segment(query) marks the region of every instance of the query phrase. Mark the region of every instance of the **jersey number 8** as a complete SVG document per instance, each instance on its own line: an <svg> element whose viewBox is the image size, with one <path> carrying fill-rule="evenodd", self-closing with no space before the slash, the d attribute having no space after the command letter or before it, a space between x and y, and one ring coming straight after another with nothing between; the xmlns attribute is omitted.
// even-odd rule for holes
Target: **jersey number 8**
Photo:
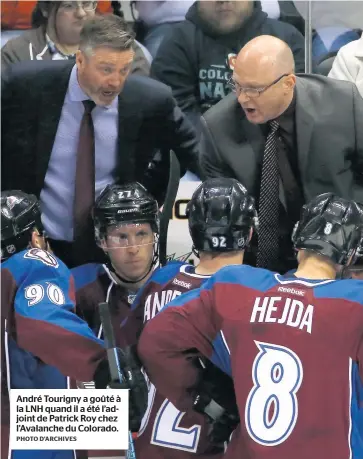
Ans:
<svg viewBox="0 0 363 459"><path fill-rule="evenodd" d="M295 426L298 415L298 403L296 395L301 385L303 378L303 369L300 359L291 349L282 346L254 341L260 351L253 363L252 374L254 385L247 398L245 413L245 421L247 430L251 438L256 442L265 446L274 446L282 443L289 437Z"/></svg>

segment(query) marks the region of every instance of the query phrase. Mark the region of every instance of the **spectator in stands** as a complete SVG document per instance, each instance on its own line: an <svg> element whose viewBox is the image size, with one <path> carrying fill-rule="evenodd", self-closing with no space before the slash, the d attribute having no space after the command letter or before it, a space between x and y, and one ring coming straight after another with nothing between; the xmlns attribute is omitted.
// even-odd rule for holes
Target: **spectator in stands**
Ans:
<svg viewBox="0 0 363 459"><path fill-rule="evenodd" d="M151 76L170 86L180 107L193 121L194 125L199 126L200 115L227 95L229 91L227 82L232 73L236 56L240 50L251 38L263 34L274 35L286 41L292 48L295 59L295 65L298 72L304 71L304 40L302 35L292 26L267 17L267 13L262 12L260 3L244 1L198 1L189 9L185 21L175 26L168 38L161 45L151 68Z"/></svg>
<svg viewBox="0 0 363 459"><path fill-rule="evenodd" d="M355 83L362 97L363 97L363 33L361 38L350 43L342 47L339 51L334 61L332 69L328 76L335 79L351 81L351 82Z"/></svg>
<svg viewBox="0 0 363 459"><path fill-rule="evenodd" d="M89 18L95 16L98 1L85 1L81 2L73 1L38 1L32 15L32 29L24 32L21 36L9 40L1 50L1 57L2 69L6 69L9 65L19 61L30 60L58 60L74 58L79 46L80 36L80 32L85 21ZM139 46L134 44L135 57L133 63L132 73L145 75L149 75L150 69L150 65Z"/></svg>
<svg viewBox="0 0 363 459"><path fill-rule="evenodd" d="M32 26L31 21L32 13L37 3L37 0L27 0L25 1L4 1L1 5L1 48L10 39L20 35L25 30L31 29ZM97 5L96 13L103 14L108 13L112 13L113 9L111 4L120 2L113 2L106 0L101 0Z"/></svg>
<svg viewBox="0 0 363 459"><path fill-rule="evenodd" d="M147 48L154 58L162 41L170 32L174 25L184 20L187 12L195 0L181 1L157 1L149 0L147 1L135 1L131 2L131 9L135 24L137 36ZM304 35L304 20L297 10L293 1L263 0L259 3L261 3L262 10L267 13L268 17L292 24ZM137 18L134 12L134 5L138 13Z"/></svg>
<svg viewBox="0 0 363 459"><path fill-rule="evenodd" d="M134 16L136 24L143 29L143 36L142 41L153 57L154 58L164 37L171 31L174 25L184 20L187 12L195 0L179 1L175 2L167 1L152 1L139 1L131 2L131 9L134 3L138 14L137 20Z"/></svg>
<svg viewBox="0 0 363 459"><path fill-rule="evenodd" d="M291 233L302 205L320 193L332 192L344 198L363 202L363 100L354 84L315 75L295 75L293 53L285 42L270 36L261 36L252 40L242 49L237 58L231 83L234 92L208 111L202 118L203 134L201 146L201 164L204 177L232 177L244 183L249 192L256 197L259 207L259 226L258 241L252 241L253 252L246 254L246 261L259 266L282 272L295 267L295 259L291 244Z"/></svg>
<svg viewBox="0 0 363 459"><path fill-rule="evenodd" d="M134 55L133 46L134 38L123 19L114 15L104 15L90 18L83 27L75 64L71 61L23 63L12 66L3 78L2 99L2 188L23 189L40 197L44 226L53 243L53 250L70 267L93 260L95 243L90 212L96 195L109 183L139 181L162 203L168 179L167 168L170 148L176 153L182 168L198 172L198 145L194 130L177 106L168 87L151 79L139 76L128 76ZM156 151L160 151L164 161L156 167L149 167Z"/></svg>

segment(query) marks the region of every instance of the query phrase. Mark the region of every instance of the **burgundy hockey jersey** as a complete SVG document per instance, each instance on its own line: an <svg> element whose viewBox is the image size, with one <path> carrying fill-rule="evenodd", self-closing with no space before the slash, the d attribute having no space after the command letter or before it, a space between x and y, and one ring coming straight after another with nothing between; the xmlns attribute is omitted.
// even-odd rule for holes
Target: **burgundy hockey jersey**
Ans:
<svg viewBox="0 0 363 459"><path fill-rule="evenodd" d="M136 296L122 286L116 283L107 267L103 264L89 263L72 269L72 274L75 280L76 296L76 308L77 314L87 322L97 337L103 338L102 328L98 308L99 303L108 302L115 336L118 347L123 347L129 344L126 338L126 334L120 329L131 312L130 306ZM116 451L102 451L102 445L100 445L100 451L88 451L88 457L107 457L110 455L114 457L124 456L124 452ZM91 389L95 388L94 381L84 380L71 380L71 386L83 389ZM136 329L130 330L128 336L133 337L133 343L136 339ZM133 324L136 326L136 322L129 322L127 329L131 328Z"/></svg>
<svg viewBox="0 0 363 459"><path fill-rule="evenodd" d="M188 390L195 384L196 372L190 351L196 349L233 378L241 423L234 433L224 456L225 459L255 458L262 459L363 459L363 280L310 280L297 278L293 275L284 277L265 270L240 265L223 268L200 288L175 299L143 330L138 344L139 357L147 369L151 381L180 409L188 409L193 403Z"/></svg>
<svg viewBox="0 0 363 459"><path fill-rule="evenodd" d="M115 282L106 266L101 264L86 264L72 269L72 274L75 280L77 310L77 314L85 320L99 338L102 338L102 330L98 307L99 303L106 302L109 304L116 339L118 347L123 347L129 344L125 338L125 334L121 330L122 326L131 313L131 305L134 301L135 295L130 293L127 289ZM129 321L128 328L134 323ZM134 332L130 331L129 335L132 336ZM136 329L134 333L136 336Z"/></svg>
<svg viewBox="0 0 363 459"><path fill-rule="evenodd" d="M190 459L196 457L206 459L218 459L223 455L221 450L211 446L206 437L207 425L206 417L192 410L181 412L157 390L149 382L148 408L143 418L138 437L135 442L136 457L140 458L157 459ZM133 307L133 312L139 324L145 324L153 319L166 304L184 293L199 287L209 276L196 274L194 266L176 262L172 262L165 267L155 271L149 281L136 297ZM174 367L170 367L168 371L172 372Z"/></svg>

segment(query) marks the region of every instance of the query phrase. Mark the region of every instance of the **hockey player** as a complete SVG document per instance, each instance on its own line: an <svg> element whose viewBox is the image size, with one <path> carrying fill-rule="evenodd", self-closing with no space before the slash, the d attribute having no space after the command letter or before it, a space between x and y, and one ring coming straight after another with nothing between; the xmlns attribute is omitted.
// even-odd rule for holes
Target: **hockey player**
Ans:
<svg viewBox="0 0 363 459"><path fill-rule="evenodd" d="M197 267L188 264L170 263L165 267L154 272L148 282L137 296L133 305L133 314L129 321L138 320L140 325L132 328L140 328L152 319L171 300L198 287L222 267L234 264L239 265L243 262L244 250L250 241L256 217L254 202L245 189L236 179L218 178L208 180L197 188L188 204L186 214L188 218L189 229L193 244L193 250L200 260ZM228 440L228 436L221 438L213 418L189 409L186 413L181 412L151 384L149 388L149 405L142 422L138 437L135 442L136 456L141 458L164 459L190 459L196 456L203 458L218 458L223 455L224 447L223 440ZM222 379L228 402L235 407L235 401L232 380L206 361L204 365L209 385L215 378ZM174 371L171 366L168 371ZM223 431L228 426L223 425ZM171 331L172 335L178 331Z"/></svg>
<svg viewBox="0 0 363 459"><path fill-rule="evenodd" d="M157 202L140 183L134 182L126 185L110 185L105 188L96 201L94 211L94 220L96 240L99 246L103 249L107 260L105 264L87 264L73 269L72 273L75 279L76 293L77 313L85 319L97 336L102 337L102 330L98 310L98 303L108 301L113 322L116 341L120 347L125 347L129 343L126 338L126 333L121 332L121 326L130 314L130 307L139 288L146 282L158 260L159 212ZM128 336L136 337L137 330L133 328L134 321L127 326ZM86 388L94 388L94 381L77 382L79 387Z"/></svg>
<svg viewBox="0 0 363 459"><path fill-rule="evenodd" d="M70 272L62 262L49 252L41 221L39 203L35 196L26 194L20 191L6 191L1 193L1 288L2 354L2 457L8 457L9 424L9 398L8 393L10 389L67 389L67 376L85 380L94 379L99 387L106 387L110 380L106 355L103 342L97 338L87 324L74 314L75 304L74 282ZM66 459L74 458L73 451L25 451L13 450L10 457L14 459ZM121 361L124 366L129 362Z"/></svg>
<svg viewBox="0 0 363 459"><path fill-rule="evenodd" d="M297 272L289 277L248 266L235 266L222 269L196 291L190 292L174 300L143 329L138 346L139 355L152 383L181 410L187 410L196 405L200 410L200 393L196 387L201 373L194 364L196 350L209 357L233 378L241 423L234 433L224 458L254 457L259 459L306 458L357 459L363 458L363 282L359 280L336 280L336 274L341 265L349 265L353 260L361 240L362 219L356 204L328 193L319 196L303 207L301 218L294 232L293 239L299 263Z"/></svg>

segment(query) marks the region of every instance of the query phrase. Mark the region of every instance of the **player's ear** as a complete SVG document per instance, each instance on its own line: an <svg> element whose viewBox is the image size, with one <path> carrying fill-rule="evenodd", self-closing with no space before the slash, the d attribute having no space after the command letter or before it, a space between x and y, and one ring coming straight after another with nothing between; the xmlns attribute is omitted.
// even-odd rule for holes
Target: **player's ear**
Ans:
<svg viewBox="0 0 363 459"><path fill-rule="evenodd" d="M251 227L250 230L248 242L249 244L251 240L253 235L253 227Z"/></svg>
<svg viewBox="0 0 363 459"><path fill-rule="evenodd" d="M103 238L104 239L100 239L98 244L101 249L106 253L108 252L108 249L107 244L105 239Z"/></svg>
<svg viewBox="0 0 363 459"><path fill-rule="evenodd" d="M297 253L297 260L298 264L300 264L304 258L305 254L304 255L304 250L298 250Z"/></svg>
<svg viewBox="0 0 363 459"><path fill-rule="evenodd" d="M45 239L39 232L36 227L32 233L31 240L31 244L32 248L38 248L44 250L46 250L47 246Z"/></svg>
<svg viewBox="0 0 363 459"><path fill-rule="evenodd" d="M45 249L47 252L54 253L52 249L48 240L45 240Z"/></svg>

